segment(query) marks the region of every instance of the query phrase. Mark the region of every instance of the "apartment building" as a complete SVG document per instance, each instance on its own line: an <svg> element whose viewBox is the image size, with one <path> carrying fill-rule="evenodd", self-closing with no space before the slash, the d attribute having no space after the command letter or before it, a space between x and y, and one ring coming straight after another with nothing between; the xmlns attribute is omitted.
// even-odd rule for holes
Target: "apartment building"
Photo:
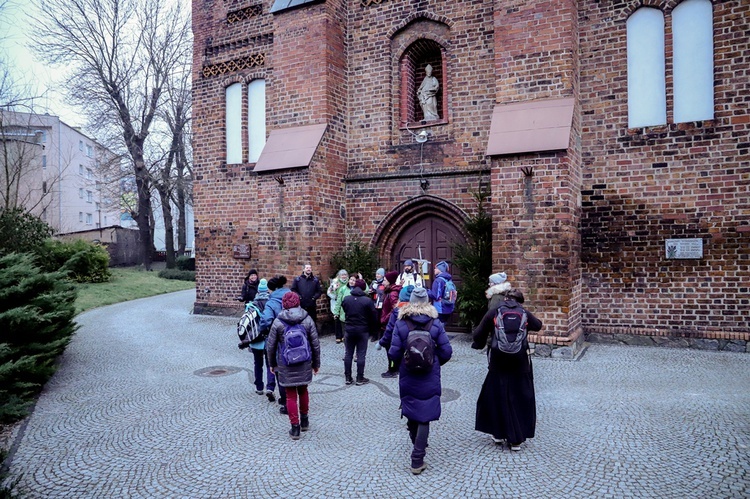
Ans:
<svg viewBox="0 0 750 499"><path fill-rule="evenodd" d="M3 190L3 206L22 206L48 223L56 234L84 231L95 228L120 225L119 195L116 183L109 182L108 170L113 167L116 158L114 154L89 136L63 122L56 116L0 110L0 162L5 166L0 173Z"/></svg>

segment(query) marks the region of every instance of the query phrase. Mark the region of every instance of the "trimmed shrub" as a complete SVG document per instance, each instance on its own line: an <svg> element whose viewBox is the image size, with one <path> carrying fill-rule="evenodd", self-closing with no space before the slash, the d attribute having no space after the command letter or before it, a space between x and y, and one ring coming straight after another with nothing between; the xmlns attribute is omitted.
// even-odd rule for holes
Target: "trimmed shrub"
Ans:
<svg viewBox="0 0 750 499"><path fill-rule="evenodd" d="M62 271L67 272L69 277L79 283L91 283L108 282L111 278L111 273L109 269L109 254L102 246L82 240L76 240L72 242L65 242L54 240L47 240L38 253L40 265L47 272Z"/></svg>
<svg viewBox="0 0 750 499"><path fill-rule="evenodd" d="M195 257L181 256L176 259L175 264L176 264L176 268L180 270L195 271Z"/></svg>
<svg viewBox="0 0 750 499"><path fill-rule="evenodd" d="M20 208L0 209L0 256L14 252L19 253L35 253L41 248L45 241L51 237L53 233L52 228L44 221Z"/></svg>
<svg viewBox="0 0 750 499"><path fill-rule="evenodd" d="M36 265L31 255L13 253L0 258L0 402L0 423L9 423L24 417L35 398L56 369L55 360L64 350L77 327L74 322L76 289L61 272L46 273Z"/></svg>
<svg viewBox="0 0 750 499"><path fill-rule="evenodd" d="M172 269L165 269L159 272L159 277L167 279L189 281L195 281L195 271Z"/></svg>

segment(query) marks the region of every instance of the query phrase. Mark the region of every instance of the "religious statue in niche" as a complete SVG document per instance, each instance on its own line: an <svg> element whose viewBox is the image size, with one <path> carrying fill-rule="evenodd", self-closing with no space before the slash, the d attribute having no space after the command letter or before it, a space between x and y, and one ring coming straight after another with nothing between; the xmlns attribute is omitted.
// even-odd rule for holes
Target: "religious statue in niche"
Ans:
<svg viewBox="0 0 750 499"><path fill-rule="evenodd" d="M432 66L428 64L425 68L426 75L417 92L418 99L423 112L424 120L427 121L439 120L440 118L437 108L437 93L439 89L439 83L437 78L432 75Z"/></svg>

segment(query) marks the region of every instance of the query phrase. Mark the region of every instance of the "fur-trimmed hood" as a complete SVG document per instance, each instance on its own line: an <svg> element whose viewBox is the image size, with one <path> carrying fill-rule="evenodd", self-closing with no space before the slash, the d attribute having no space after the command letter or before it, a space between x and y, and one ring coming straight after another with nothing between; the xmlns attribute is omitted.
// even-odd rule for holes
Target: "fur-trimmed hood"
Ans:
<svg viewBox="0 0 750 499"><path fill-rule="evenodd" d="M512 288L509 282L505 282L503 283L491 286L485 292L487 299L491 299L495 295L502 295Z"/></svg>
<svg viewBox="0 0 750 499"><path fill-rule="evenodd" d="M409 302L399 309L398 315L398 319L400 320L407 316L411 316L424 315L434 319L438 317L438 313L434 306L428 303L422 304L418 304Z"/></svg>

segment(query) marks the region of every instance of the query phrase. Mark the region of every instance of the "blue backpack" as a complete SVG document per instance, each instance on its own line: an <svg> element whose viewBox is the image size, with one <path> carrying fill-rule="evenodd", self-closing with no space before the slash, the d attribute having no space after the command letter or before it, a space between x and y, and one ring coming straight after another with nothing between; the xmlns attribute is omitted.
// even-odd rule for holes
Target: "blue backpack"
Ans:
<svg viewBox="0 0 750 499"><path fill-rule="evenodd" d="M292 366L312 360L312 354L308 338L307 331L301 323L293 324L289 324L279 319L284 325L284 331L282 337L282 341L280 344L280 359L286 366Z"/></svg>
<svg viewBox="0 0 750 499"><path fill-rule="evenodd" d="M441 301L444 305L450 306L454 306L457 300L457 289L455 285L452 280L443 279L446 281L445 287Z"/></svg>

